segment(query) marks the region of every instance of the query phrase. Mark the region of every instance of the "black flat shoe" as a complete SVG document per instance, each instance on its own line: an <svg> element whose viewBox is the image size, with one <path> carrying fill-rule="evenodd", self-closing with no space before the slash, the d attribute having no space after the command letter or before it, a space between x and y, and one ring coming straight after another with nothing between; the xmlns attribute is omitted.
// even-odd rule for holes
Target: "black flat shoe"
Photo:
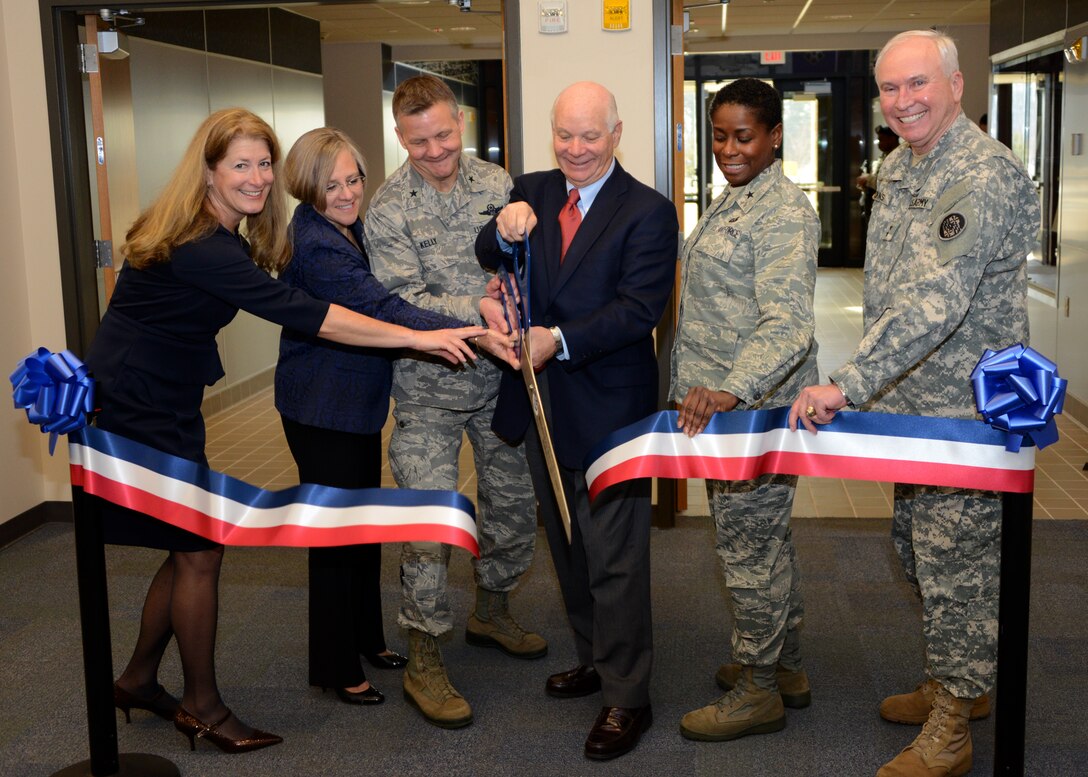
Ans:
<svg viewBox="0 0 1088 777"><path fill-rule="evenodd" d="M392 651L388 654L372 653L364 653L362 654L369 664L373 667L381 669L400 669L406 667L409 658Z"/></svg>
<svg viewBox="0 0 1088 777"><path fill-rule="evenodd" d="M115 707L123 711L126 719L126 723L131 723L130 709L140 709L148 711L168 721L173 721L179 706L179 701L166 692L162 686L158 685L155 692L151 696L145 697L134 694L122 688L115 683L114 688L114 699Z"/></svg>
<svg viewBox="0 0 1088 777"><path fill-rule="evenodd" d="M371 683L370 687L362 691L349 691L344 688L337 687L333 689L338 699L344 703L354 705L371 705L383 703L385 696ZM323 692L328 688L322 688Z"/></svg>
<svg viewBox="0 0 1088 777"><path fill-rule="evenodd" d="M595 760L606 760L621 756L634 749L643 734L652 724L652 708L648 706L637 708L603 707L588 735L584 748L585 757Z"/></svg>

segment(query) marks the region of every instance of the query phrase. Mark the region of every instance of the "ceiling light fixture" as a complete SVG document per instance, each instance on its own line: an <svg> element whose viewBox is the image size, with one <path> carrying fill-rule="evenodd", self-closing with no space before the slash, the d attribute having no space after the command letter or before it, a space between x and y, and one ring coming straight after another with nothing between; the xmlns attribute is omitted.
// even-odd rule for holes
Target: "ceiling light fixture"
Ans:
<svg viewBox="0 0 1088 777"><path fill-rule="evenodd" d="M714 7L721 7L721 33L725 35L727 24L727 13L729 0L718 0L718 2L708 2L685 6L684 10L686 19L689 11L695 9Z"/></svg>
<svg viewBox="0 0 1088 777"><path fill-rule="evenodd" d="M807 0L807 1L792 26L792 29L796 29L802 21L806 14L812 4L813 0Z"/></svg>

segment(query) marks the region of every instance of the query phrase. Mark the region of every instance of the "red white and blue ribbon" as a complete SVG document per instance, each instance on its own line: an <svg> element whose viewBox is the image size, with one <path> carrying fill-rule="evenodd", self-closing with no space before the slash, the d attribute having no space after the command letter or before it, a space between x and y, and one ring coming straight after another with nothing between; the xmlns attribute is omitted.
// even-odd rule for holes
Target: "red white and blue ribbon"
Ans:
<svg viewBox="0 0 1088 777"><path fill-rule="evenodd" d="M439 542L459 546L478 556L474 508L467 498L456 492L401 489L342 489L305 484L279 491L261 489L186 459L176 457L102 430L91 427L69 434L69 452L72 483L101 498L138 511L221 544L243 546L321 547L367 543L414 541Z"/></svg>
<svg viewBox="0 0 1088 777"><path fill-rule="evenodd" d="M1017 452L1006 451L1007 434L978 421L859 412L840 412L815 435L802 429L791 433L788 427L788 407L714 414L704 432L692 438L676 428L677 412L663 411L609 435L587 456L586 476L591 498L617 482L641 477L697 478L744 480L771 473L908 483L1014 492L1033 491L1035 447L1025 447Z"/></svg>
<svg viewBox="0 0 1088 777"><path fill-rule="evenodd" d="M26 409L28 419L50 435L50 454L59 434L68 434L72 484L107 501L128 507L216 542L227 545L317 547L368 543L426 541L460 546L479 557L474 508L470 500L457 492L398 489L343 489L307 484L280 491L266 491L193 462L86 425L93 408L94 384L86 366L70 350L56 354L41 348L21 360L11 377L16 408Z"/></svg>

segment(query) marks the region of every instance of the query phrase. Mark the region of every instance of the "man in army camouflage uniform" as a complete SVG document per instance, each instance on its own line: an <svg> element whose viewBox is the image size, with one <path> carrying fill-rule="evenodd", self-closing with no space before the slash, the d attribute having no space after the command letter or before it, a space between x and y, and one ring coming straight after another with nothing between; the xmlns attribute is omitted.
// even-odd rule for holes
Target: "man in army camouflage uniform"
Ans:
<svg viewBox="0 0 1088 777"><path fill-rule="evenodd" d="M701 432L714 412L779 406L791 400L801 388L818 380L813 304L820 224L805 194L785 176L775 154L782 137L781 100L774 88L757 79L738 79L720 90L710 103L714 156L731 186L708 208L681 251L683 273L677 331L672 354L670 399L680 403L678 423L690 437ZM732 662L719 668L716 680L727 693L714 703L683 716L681 731L686 738L718 742L782 729L785 724L783 705L798 708L810 704L809 680L802 667L798 631L803 615L799 570L789 527L797 476L770 474L746 481L706 480L708 499L717 534L717 548L733 604Z"/></svg>
<svg viewBox="0 0 1088 777"><path fill-rule="evenodd" d="M868 234L864 305L864 336L850 361L830 375L833 384L804 388L791 409L791 427L799 420L811 431L850 403L888 412L962 418L976 417L970 373L984 351L1027 342L1026 256L1034 243L1041 213L1032 182L1009 150L973 126L959 108L963 85L954 42L933 31L911 31L892 38L877 57L876 72L882 110L889 125L910 145L894 151L882 166ZM920 737L878 772L879 777L961 775L971 769L972 750L968 719L987 716L996 667L1001 502L994 492L896 485L892 533L895 547L922 600L927 680L912 693L889 697L879 711L889 721L925 724Z"/></svg>
<svg viewBox="0 0 1088 777"><path fill-rule="evenodd" d="M476 608L468 619L466 639L471 644L498 648L517 658L535 658L545 655L548 645L540 635L525 631L508 613L507 596L531 562L535 540L535 501L522 445L509 445L490 431L501 372L489 358L480 358L473 367L455 370L436 360L404 356L395 363L393 388L395 425L389 447L389 464L399 487L456 490L462 435L467 433L473 449L477 481L478 532L481 555L474 568L477 584ZM451 89L434 76L418 76L401 83L394 93L393 106L397 137L410 158L376 191L365 218L365 240L374 273L390 290L419 306L466 320L475 320L481 291L491 276L477 262L473 248L477 231L506 203L512 182L503 168L462 154L463 118ZM403 593L399 624L409 629L409 662L403 679L405 694L429 722L451 729L472 722L472 709L449 681L436 638L453 627L446 581L450 546L436 543L408 543L403 547L401 572Z"/></svg>

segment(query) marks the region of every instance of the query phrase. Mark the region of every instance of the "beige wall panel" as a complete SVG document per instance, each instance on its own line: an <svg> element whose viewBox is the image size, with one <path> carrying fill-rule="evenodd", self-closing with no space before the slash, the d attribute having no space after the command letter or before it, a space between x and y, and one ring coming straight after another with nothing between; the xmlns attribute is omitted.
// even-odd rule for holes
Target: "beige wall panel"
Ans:
<svg viewBox="0 0 1088 777"><path fill-rule="evenodd" d="M624 132L616 156L630 173L647 185L654 186L653 20L651 16L653 0L631 0L631 29L623 32L602 31L602 5L598 2L568 2L569 31L561 34L543 34L538 31L537 0L519 0L521 19L521 73L509 73L510 78L522 78L524 163L526 172L556 167L551 145L550 110L555 97L566 86L579 80L593 80L601 83L615 94Z"/></svg>
<svg viewBox="0 0 1088 777"><path fill-rule="evenodd" d="M0 156L4 171L0 197L0 269L6 282L0 285L0 307L4 312L3 334L0 338L0 365L8 375L17 361L41 345L57 352L66 346L62 309L49 128L47 116L41 37L37 4L18 0L0 0ZM25 414L11 409L0 415L0 492L5 496L0 523L47 500L70 499L66 449L62 444L53 458L47 455L48 438L27 422Z"/></svg>
<svg viewBox="0 0 1088 777"><path fill-rule="evenodd" d="M340 129L349 135L361 149L367 161L367 182L363 204L364 209L386 176L385 129L383 121L381 44L375 43L322 44L322 63L325 115L327 124Z"/></svg>

